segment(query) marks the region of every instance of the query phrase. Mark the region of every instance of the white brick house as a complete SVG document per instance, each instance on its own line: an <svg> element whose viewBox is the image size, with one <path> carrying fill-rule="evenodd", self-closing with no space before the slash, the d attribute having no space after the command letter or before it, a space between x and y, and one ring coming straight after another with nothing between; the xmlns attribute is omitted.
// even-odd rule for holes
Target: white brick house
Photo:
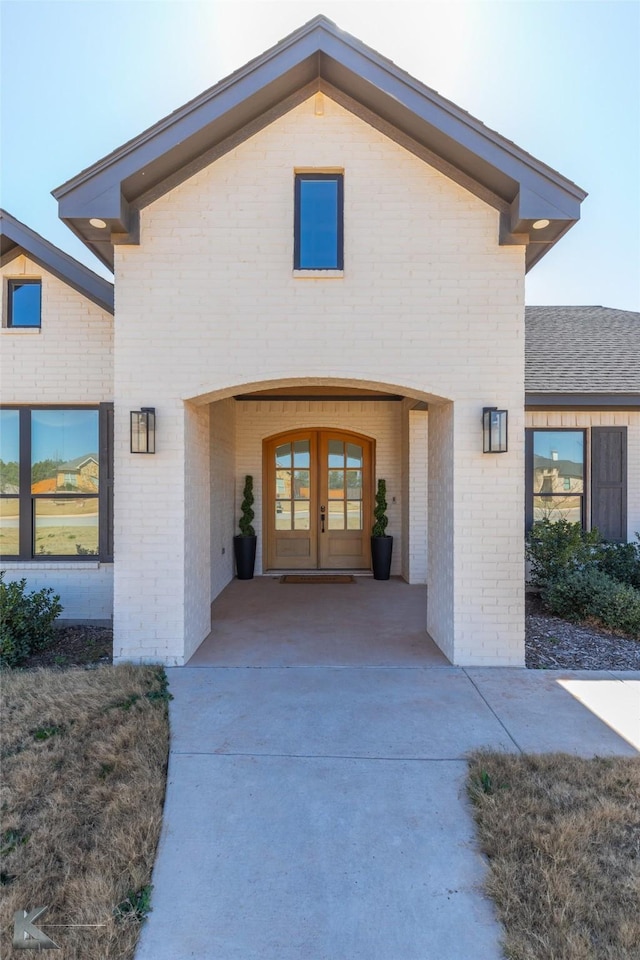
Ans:
<svg viewBox="0 0 640 960"><path fill-rule="evenodd" d="M210 604L234 576L232 547L245 473L254 476L258 574L286 569L368 569L371 498L376 477L387 479L395 574L428 586L426 629L453 663L518 666L523 663L524 584L523 519L539 490L525 492L525 427L553 429L555 461L582 464L559 477L529 437L548 500L589 525L597 495L610 498L598 517L625 524L629 536L640 527L640 386L635 365L617 390L614 373L596 392L536 385L532 402L526 404L524 276L578 218L583 191L320 17L56 191L61 217L114 272L115 310L112 317L109 284L94 276L7 215L3 217L2 399L9 447L21 450L19 485L7 473L1 491L4 542L12 544L2 567L61 591L67 617L114 619L116 657L184 664L210 631ZM55 442L60 461L88 454L69 438L81 411L86 448L93 428L100 444L100 493L92 500L71 489L50 489L29 470L52 459ZM304 198L305 183L324 183L335 195L336 262L306 261L306 220L317 208ZM41 281L41 324L35 328L11 323L11 300L22 279ZM130 410L156 408L156 453L145 457L130 453ZM486 406L509 410L508 452L483 454L481 418ZM590 457L601 445L618 450L625 477L590 480ZM580 457L567 455L562 440L582 444ZM628 313L621 321L637 339L638 323ZM591 426L627 428L605 437ZM327 464L342 481L327 481ZM55 525L70 532L64 544Z"/></svg>

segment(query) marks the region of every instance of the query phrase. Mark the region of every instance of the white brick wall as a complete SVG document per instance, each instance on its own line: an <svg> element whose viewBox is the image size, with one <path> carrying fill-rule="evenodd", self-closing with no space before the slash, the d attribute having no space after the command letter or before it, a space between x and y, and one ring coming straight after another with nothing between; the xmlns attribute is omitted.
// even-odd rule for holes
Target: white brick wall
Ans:
<svg viewBox="0 0 640 960"><path fill-rule="evenodd" d="M439 462L454 485L430 501L451 516L430 525L430 551L442 559L450 583L436 583L435 592L451 590L456 601L440 603L431 631L457 662L521 662L522 606L522 456L519 442L503 457L482 457L480 417L484 404L509 407L513 437L522 426L524 248L498 245L498 212L326 98L324 116L317 117L310 99L142 211L140 245L116 248L117 300L115 386L117 405L116 592L122 655L183 662L185 623L199 622L203 614L186 612L184 588L186 559L180 548L185 536L185 401L217 401L260 385L314 383L377 387L418 399L454 401L454 411L440 429L442 449L430 474L431 485L440 483ZM341 279L298 279L293 276L293 184L295 168L343 168L345 172L345 271ZM159 454L148 459L129 455L125 412L141 404L157 406ZM150 542L155 550L152 576L146 567ZM399 513L390 519L397 536L402 537ZM238 457L235 482L246 470Z"/></svg>
<svg viewBox="0 0 640 960"><path fill-rule="evenodd" d="M576 428L581 429L597 426L627 426L627 508L628 512L627 539L634 540L636 532L640 532L640 412L630 411L526 411L526 427ZM587 469L587 519L590 515L590 477ZM587 434L587 464L590 464L590 438Z"/></svg>
<svg viewBox="0 0 640 960"><path fill-rule="evenodd" d="M51 587L61 598L63 609L60 620L82 620L111 621L113 613L113 565L95 562L48 562L28 563L2 560L2 569L6 571L5 582L15 581L26 578L28 590L39 590L44 587Z"/></svg>
<svg viewBox="0 0 640 960"><path fill-rule="evenodd" d="M27 278L42 279L42 324L40 330L6 328L4 314L0 330L0 395L3 403L72 403L76 404L105 402L113 400L113 317L72 288L44 270L34 262L21 255L0 269L4 286L7 279ZM3 289L2 310L6 310L6 293Z"/></svg>
<svg viewBox="0 0 640 960"><path fill-rule="evenodd" d="M0 401L4 404L96 404L113 400L113 317L22 254L0 269L3 287L0 333ZM109 564L66 562L51 563L3 561L1 566L7 570L7 579L26 578L29 590L50 586L61 595L65 619L111 619L113 608L113 567ZM41 329L20 329L6 328L6 280L21 278L42 279Z"/></svg>

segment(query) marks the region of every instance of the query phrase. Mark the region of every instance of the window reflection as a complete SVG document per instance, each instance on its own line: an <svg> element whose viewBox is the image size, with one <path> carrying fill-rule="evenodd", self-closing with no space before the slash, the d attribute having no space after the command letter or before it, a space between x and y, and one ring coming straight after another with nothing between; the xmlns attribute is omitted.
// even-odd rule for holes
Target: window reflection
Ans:
<svg viewBox="0 0 640 960"><path fill-rule="evenodd" d="M19 552L19 499L16 497L0 498L0 555L8 557L18 556Z"/></svg>
<svg viewBox="0 0 640 960"><path fill-rule="evenodd" d="M309 440L294 441L293 448L294 467L299 468L310 468L310 444Z"/></svg>
<svg viewBox="0 0 640 960"><path fill-rule="evenodd" d="M2 410L0 414L0 494L19 494L19 410Z"/></svg>
<svg viewBox="0 0 640 960"><path fill-rule="evenodd" d="M559 520L565 520L572 523L582 523L582 497L558 497L534 496L533 509L533 516L534 522L544 520L555 522Z"/></svg>
<svg viewBox="0 0 640 960"><path fill-rule="evenodd" d="M328 530L345 530L344 501L339 502L330 502L328 505Z"/></svg>
<svg viewBox="0 0 640 960"><path fill-rule="evenodd" d="M98 494L99 459L98 450L98 412L79 410L33 410L32 415L32 494L54 494L60 492Z"/></svg>
<svg viewBox="0 0 640 960"><path fill-rule="evenodd" d="M534 429L526 434L532 437L532 463L530 468L529 481L533 495L530 508L533 521L548 520L552 522L564 520L574 523L582 523L584 518L585 462L585 435L583 430L558 430Z"/></svg>
<svg viewBox="0 0 640 960"><path fill-rule="evenodd" d="M584 435L582 431L534 431L533 491L542 494L571 493L583 493L584 485Z"/></svg>
<svg viewBox="0 0 640 960"><path fill-rule="evenodd" d="M344 467L344 444L342 441L334 440L329 440L328 445L328 466L331 468L340 468Z"/></svg>
<svg viewBox="0 0 640 960"><path fill-rule="evenodd" d="M301 269L316 269L341 268L342 253L340 248L339 229L340 204L339 197L341 182L341 176L321 175L316 180L310 175L297 175L296 180L296 239L297 253L295 267Z"/></svg>
<svg viewBox="0 0 640 960"><path fill-rule="evenodd" d="M35 500L35 521L34 544L36 556L50 555L55 556L77 555L75 556L98 555L98 498L85 498L74 497L61 499L45 498Z"/></svg>
<svg viewBox="0 0 640 960"><path fill-rule="evenodd" d="M363 451L362 447L348 442L346 446L347 464L348 467L362 467L363 459Z"/></svg>
<svg viewBox="0 0 640 960"><path fill-rule="evenodd" d="M287 443L276 447L275 455L276 467L283 468L289 468L292 466L291 457L291 443Z"/></svg>

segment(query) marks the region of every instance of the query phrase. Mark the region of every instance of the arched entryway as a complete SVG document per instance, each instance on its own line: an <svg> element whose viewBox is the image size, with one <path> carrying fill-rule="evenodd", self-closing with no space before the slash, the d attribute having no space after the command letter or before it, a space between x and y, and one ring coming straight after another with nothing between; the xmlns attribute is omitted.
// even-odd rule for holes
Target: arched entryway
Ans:
<svg viewBox="0 0 640 960"><path fill-rule="evenodd" d="M306 429L276 435L263 442L263 500L264 562L265 570L336 570L341 569L364 570L370 567L370 531L374 460L374 441L365 435L334 429Z"/></svg>

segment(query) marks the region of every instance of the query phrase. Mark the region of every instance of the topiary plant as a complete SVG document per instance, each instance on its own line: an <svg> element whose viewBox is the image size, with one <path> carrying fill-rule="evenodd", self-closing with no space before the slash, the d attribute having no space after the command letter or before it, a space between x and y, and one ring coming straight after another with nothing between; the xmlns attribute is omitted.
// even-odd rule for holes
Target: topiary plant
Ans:
<svg viewBox="0 0 640 960"><path fill-rule="evenodd" d="M377 486L377 491L375 496L376 506L374 510L375 522L372 529L372 537L387 537L386 530L388 523L388 519L386 515L387 506L386 493L386 480L379 478Z"/></svg>
<svg viewBox="0 0 640 960"><path fill-rule="evenodd" d="M241 516L239 522L241 536L247 537L256 535L252 524L254 517L254 512L252 506L254 502L253 489L253 477L250 475L246 475L243 493L243 500L241 506Z"/></svg>

